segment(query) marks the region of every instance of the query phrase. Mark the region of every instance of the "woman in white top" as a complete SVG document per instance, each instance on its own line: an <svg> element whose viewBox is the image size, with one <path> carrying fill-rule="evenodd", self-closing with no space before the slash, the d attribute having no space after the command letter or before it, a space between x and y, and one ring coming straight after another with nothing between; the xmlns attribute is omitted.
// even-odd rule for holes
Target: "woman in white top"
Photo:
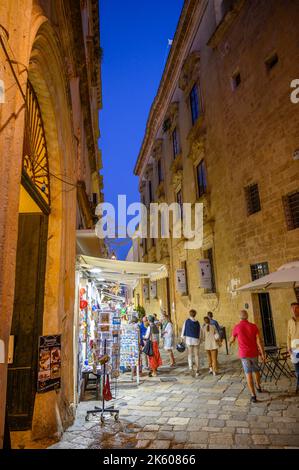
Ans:
<svg viewBox="0 0 299 470"><path fill-rule="evenodd" d="M170 358L170 365L171 367L175 366L175 362L173 350L174 346L174 336L173 325L168 315L165 315L165 326L162 333L164 340L164 350L169 354Z"/></svg>
<svg viewBox="0 0 299 470"><path fill-rule="evenodd" d="M219 345L218 346L219 340L219 335L217 330L215 326L210 324L210 318L206 316L204 319L204 324L202 330L204 345L204 347L207 353L209 365L209 372L214 374L214 376L217 375L217 353Z"/></svg>

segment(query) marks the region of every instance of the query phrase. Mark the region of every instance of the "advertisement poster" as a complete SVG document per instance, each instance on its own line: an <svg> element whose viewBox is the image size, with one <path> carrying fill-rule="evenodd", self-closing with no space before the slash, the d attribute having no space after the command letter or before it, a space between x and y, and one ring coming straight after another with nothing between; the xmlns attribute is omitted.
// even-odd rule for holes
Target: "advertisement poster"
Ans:
<svg viewBox="0 0 299 470"><path fill-rule="evenodd" d="M200 286L201 288L210 289L212 288L212 278L210 260L206 259L202 259L204 260L199 260L199 268Z"/></svg>
<svg viewBox="0 0 299 470"><path fill-rule="evenodd" d="M186 276L185 269L177 269L176 272L176 288L178 293L184 294L187 292L186 289Z"/></svg>
<svg viewBox="0 0 299 470"><path fill-rule="evenodd" d="M39 359L37 391L38 393L46 392L60 388L61 384L61 335L51 335L47 336L41 336L39 339Z"/></svg>
<svg viewBox="0 0 299 470"><path fill-rule="evenodd" d="M157 282L155 281L151 282L150 283L150 298L152 299L156 299L157 297Z"/></svg>

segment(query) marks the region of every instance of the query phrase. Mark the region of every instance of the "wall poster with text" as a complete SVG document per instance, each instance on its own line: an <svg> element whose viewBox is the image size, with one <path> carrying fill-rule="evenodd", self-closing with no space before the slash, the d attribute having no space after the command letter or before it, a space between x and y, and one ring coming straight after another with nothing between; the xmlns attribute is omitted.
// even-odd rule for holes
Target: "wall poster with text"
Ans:
<svg viewBox="0 0 299 470"><path fill-rule="evenodd" d="M39 336L39 352L38 371L38 375L37 392L40 393L58 389L61 387L61 335L50 335L46 336Z"/></svg>

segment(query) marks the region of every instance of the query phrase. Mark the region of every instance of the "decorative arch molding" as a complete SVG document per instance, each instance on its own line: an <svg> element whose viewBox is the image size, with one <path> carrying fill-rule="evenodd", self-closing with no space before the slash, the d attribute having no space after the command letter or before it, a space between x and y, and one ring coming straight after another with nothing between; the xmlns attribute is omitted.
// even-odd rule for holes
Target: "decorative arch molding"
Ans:
<svg viewBox="0 0 299 470"><path fill-rule="evenodd" d="M47 255L43 326L43 334L62 333L65 343L62 353L62 368L63 386L58 394L36 395L32 433L35 438L42 438L49 434L49 429L57 432L61 432L61 424L65 427L72 423L74 417L71 405L74 395L74 383L72 375L72 358L73 338L73 322L74 308L71 300L74 296L75 262L75 235L77 200L76 184L77 174L76 145L74 137L68 79L67 65L63 56L63 49L54 30L49 22L34 12L33 22L35 35L32 39L28 76L38 100L43 121L45 136L47 143L51 193L51 212L49 216ZM60 410L45 417L44 408Z"/></svg>

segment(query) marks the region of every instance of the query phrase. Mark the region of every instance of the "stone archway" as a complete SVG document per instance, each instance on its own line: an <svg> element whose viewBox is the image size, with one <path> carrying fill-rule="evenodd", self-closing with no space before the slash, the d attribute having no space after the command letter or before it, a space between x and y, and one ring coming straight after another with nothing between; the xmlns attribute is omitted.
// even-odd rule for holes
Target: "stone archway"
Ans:
<svg viewBox="0 0 299 470"><path fill-rule="evenodd" d="M28 77L37 96L43 120L48 150L51 193L51 210L48 221L48 236L45 287L43 323L42 335L62 333L62 385L61 390L36 395L31 435L32 439L38 439L55 435L72 422L74 416L70 405L73 401L73 306L75 274L75 235L76 201L76 161L74 157L76 149L73 134L70 98L68 92L68 81L65 70L66 66L61 53L59 43L54 31L49 22L43 17L36 15L33 20L33 28L36 32L32 45L29 66Z"/></svg>

